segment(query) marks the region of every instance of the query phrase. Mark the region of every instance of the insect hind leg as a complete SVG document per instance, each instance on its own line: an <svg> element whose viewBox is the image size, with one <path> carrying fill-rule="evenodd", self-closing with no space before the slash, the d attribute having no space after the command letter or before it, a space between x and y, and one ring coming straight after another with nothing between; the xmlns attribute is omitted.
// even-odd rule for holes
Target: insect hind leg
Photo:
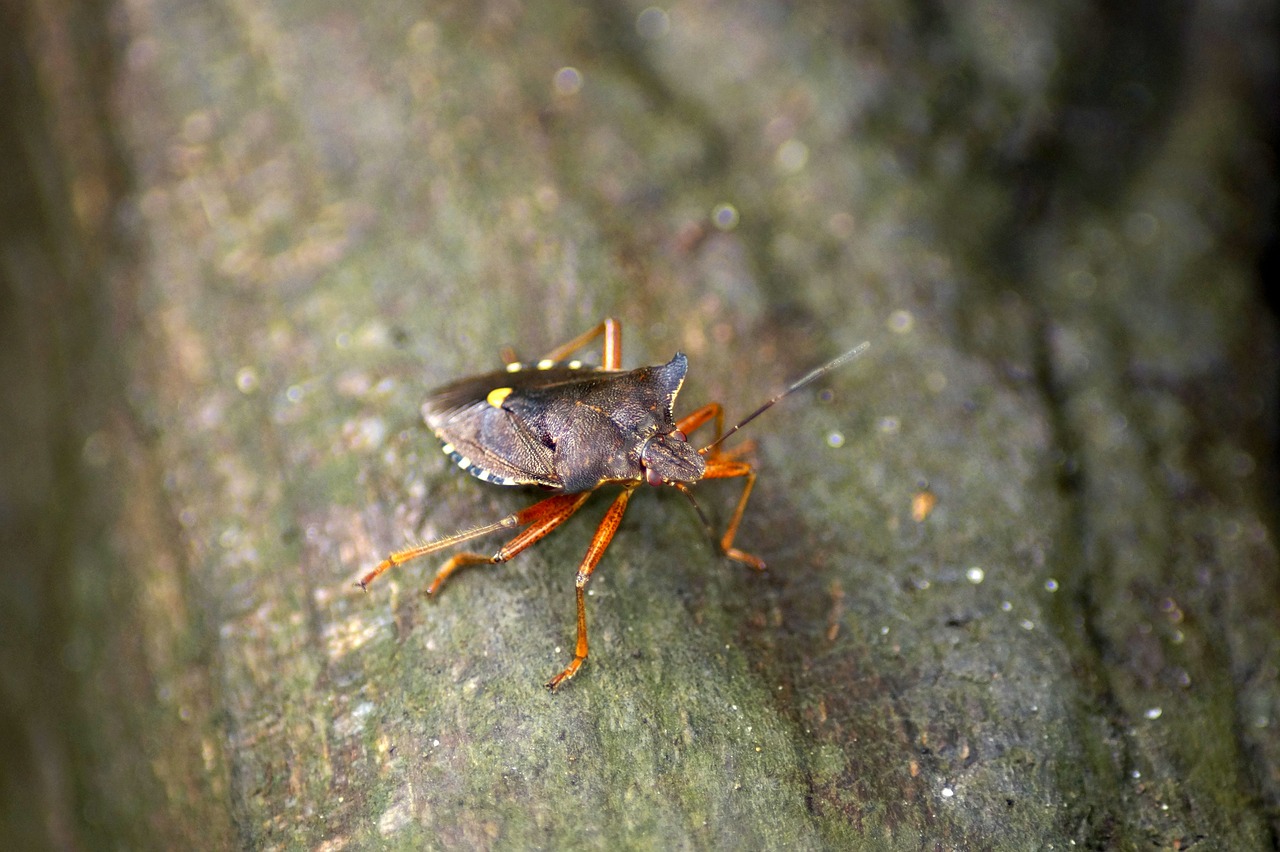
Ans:
<svg viewBox="0 0 1280 852"><path fill-rule="evenodd" d="M575 513L589 496L590 492L570 494L559 494L543 500L494 523L393 552L357 582L364 590L375 579L389 569L443 549L490 533L525 526L525 528L490 558L474 553L457 554L442 566L428 590L428 594L434 593L458 568L471 564L496 564L507 561L548 534Z"/></svg>
<svg viewBox="0 0 1280 852"><path fill-rule="evenodd" d="M516 525L529 525L491 556L470 552L461 553L452 557L441 566L427 590L427 595L434 595L454 572L464 566L476 564L500 564L508 561L540 540L566 521L580 508L589 496L590 492L555 495L539 502L515 514Z"/></svg>

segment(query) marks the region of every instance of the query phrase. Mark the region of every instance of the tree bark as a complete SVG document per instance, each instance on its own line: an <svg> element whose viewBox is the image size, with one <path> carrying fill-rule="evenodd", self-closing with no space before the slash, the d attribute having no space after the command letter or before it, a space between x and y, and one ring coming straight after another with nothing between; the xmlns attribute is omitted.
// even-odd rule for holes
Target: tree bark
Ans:
<svg viewBox="0 0 1280 852"><path fill-rule="evenodd" d="M1274 92L1271 8L1206 3L1114 15L1081 5L908 8L838 4L378 4L134 2L116 6L31 5L11 13L5 161L17 163L4 214L5 551L4 836L31 846L382 847L1102 848L1269 848L1280 838L1280 593L1275 545L1276 328L1258 279L1275 189L1263 92ZM538 356L610 315L622 320L626 367L690 356L678 412L719 399L732 423L818 363L868 339L870 352L749 425L760 476L736 544L769 563L761 575L718 557L686 501L662 488L639 491L589 587L590 659L557 694L542 687L573 655L575 570L608 497L508 564L460 571L434 600L422 595L439 563L429 558L394 569L361 592L353 582L391 549L500 518L539 497L468 478L443 456L417 413L431 387L497 367L500 347ZM702 483L698 503L722 524L739 492L734 483Z"/></svg>

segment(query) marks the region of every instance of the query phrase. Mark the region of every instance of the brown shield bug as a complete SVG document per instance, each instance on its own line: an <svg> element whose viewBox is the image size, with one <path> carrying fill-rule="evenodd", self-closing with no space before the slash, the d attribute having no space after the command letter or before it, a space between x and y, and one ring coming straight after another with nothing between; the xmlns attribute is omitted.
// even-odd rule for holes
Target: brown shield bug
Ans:
<svg viewBox="0 0 1280 852"><path fill-rule="evenodd" d="M501 485L538 485L554 494L496 522L393 552L358 581L362 589L389 568L495 531L521 530L492 556L469 552L456 554L440 567L427 591L432 596L457 569L466 565L505 563L564 523L603 485L621 485L576 572L577 640L573 660L545 685L552 690L575 675L588 654L584 593L587 583L618 528L632 493L642 484L673 486L693 500L688 486L705 479L744 478L743 490L718 546L726 557L762 571L763 561L732 546L756 477L754 466L740 458L749 445L725 452L719 447L724 440L780 400L854 358L870 345L863 343L794 382L726 432L720 403L708 403L676 421L673 408L687 370L687 356L678 352L668 364L621 370L621 325L609 318L599 326L559 347L534 363L522 363L505 353L506 369L455 381L431 393L421 408L425 421L443 443L443 449L461 468L483 481ZM603 366L593 367L566 358L603 335ZM710 420L714 423L713 441L697 450L686 437ZM699 508L702 524L712 529Z"/></svg>

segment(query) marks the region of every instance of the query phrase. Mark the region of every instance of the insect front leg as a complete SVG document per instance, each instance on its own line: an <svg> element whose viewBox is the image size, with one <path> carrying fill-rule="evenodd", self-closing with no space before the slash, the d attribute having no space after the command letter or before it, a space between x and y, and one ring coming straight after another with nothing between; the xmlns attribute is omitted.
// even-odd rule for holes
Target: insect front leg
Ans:
<svg viewBox="0 0 1280 852"><path fill-rule="evenodd" d="M616 532L635 486L629 486L616 497L600 524L576 574L577 636L574 658L564 670L547 682L546 687L552 691L575 675L588 655L588 648L585 609L585 587L600 560Z"/></svg>
<svg viewBox="0 0 1280 852"><path fill-rule="evenodd" d="M722 450L719 445L723 432L723 408L719 403L711 402L697 409L679 420L676 425L677 429L687 436L710 420L714 420L714 435L709 445L709 459L736 459L753 451L755 447L754 441L746 441L728 450ZM708 453L708 449L700 452Z"/></svg>
<svg viewBox="0 0 1280 852"><path fill-rule="evenodd" d="M750 463L730 458L725 455L708 460L703 479L711 479L745 477L745 485L726 530L720 541L720 546L725 555L729 558L742 563L758 571L764 570L766 564L757 557L735 548L732 545L745 511L748 500L756 480L756 472Z"/></svg>
<svg viewBox="0 0 1280 852"><path fill-rule="evenodd" d="M571 517L583 504L589 496L590 492L562 494L547 498L511 516L515 519L514 526L529 525L491 556L470 552L461 553L452 557L441 566L427 590L427 595L434 595L449 577L460 567L475 564L499 564L508 561L544 537Z"/></svg>
<svg viewBox="0 0 1280 852"><path fill-rule="evenodd" d="M680 419L676 424L676 428L687 436L710 420L714 419L715 428L712 444L719 440L723 431L724 414L721 404L713 402L704 405Z"/></svg>

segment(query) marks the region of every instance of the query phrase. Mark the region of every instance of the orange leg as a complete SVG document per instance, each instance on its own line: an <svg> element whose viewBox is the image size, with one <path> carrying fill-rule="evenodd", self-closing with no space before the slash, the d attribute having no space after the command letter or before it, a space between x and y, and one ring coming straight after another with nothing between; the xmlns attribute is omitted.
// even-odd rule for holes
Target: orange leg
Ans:
<svg viewBox="0 0 1280 852"><path fill-rule="evenodd" d="M603 322L589 331L550 351L541 360L557 362L564 361L571 354L599 337L604 336L602 367L608 370L621 370L621 324L612 318L606 318ZM500 349L500 358L505 366L521 361L511 346L505 346Z"/></svg>
<svg viewBox="0 0 1280 852"><path fill-rule="evenodd" d="M475 564L500 564L508 561L543 538L571 517L582 505L592 492L572 493L548 498L516 514L518 525L528 523L526 528L491 556L470 552L461 553L452 557L441 566L427 590L427 595L434 595L451 575L460 567Z"/></svg>
<svg viewBox="0 0 1280 852"><path fill-rule="evenodd" d="M729 523L720 541L720 546L725 555L729 558L747 565L756 570L764 570L766 564L757 557L737 549L732 546L745 511L748 500L756 480L756 472L750 463L723 456L708 459L703 479L711 479L745 477L745 485Z"/></svg>
<svg viewBox="0 0 1280 852"><path fill-rule="evenodd" d="M711 452L711 458L722 459L733 459L751 452L755 446L754 442L746 441L729 450L721 450L717 444L723 433L723 410L721 404L713 402L703 406L677 421L677 429L687 436L710 420L714 419L715 425L713 438L709 445L715 447Z"/></svg>
<svg viewBox="0 0 1280 852"><path fill-rule="evenodd" d="M724 418L722 405L713 401L684 416L676 423L676 428L687 436L714 417L715 427L712 444L719 439L723 431L723 424Z"/></svg>
<svg viewBox="0 0 1280 852"><path fill-rule="evenodd" d="M738 458L754 449L754 443L749 441L727 451L721 450L717 444L723 432L723 409L719 403L711 402L685 416L677 424L677 428L687 435L709 421L714 419L714 433L703 479L746 477L746 483L727 528L720 541L721 550L727 557L761 571L766 567L761 559L731 546L745 511L746 505L755 482L756 474L752 465Z"/></svg>
<svg viewBox="0 0 1280 852"><path fill-rule="evenodd" d="M601 522L579 567L576 578L577 620L577 637L574 658L564 670L547 682L546 687L552 691L575 675L588 655L588 648L585 609L585 587L600 560L616 532L635 486L626 487L615 499Z"/></svg>
<svg viewBox="0 0 1280 852"><path fill-rule="evenodd" d="M475 528L394 552L361 578L358 584L363 588L387 570L448 547L492 532L528 526L493 557L485 557L474 554L460 554L449 560L440 570L428 591L432 594L459 566L487 561L492 564L508 560L552 531L580 508L591 492L555 495L491 524Z"/></svg>
<svg viewBox="0 0 1280 852"><path fill-rule="evenodd" d="M544 361L563 361L572 353L584 347L597 338L603 336L602 367L607 370L621 370L621 324L613 318L606 318L603 322L589 331L552 350L543 357Z"/></svg>

